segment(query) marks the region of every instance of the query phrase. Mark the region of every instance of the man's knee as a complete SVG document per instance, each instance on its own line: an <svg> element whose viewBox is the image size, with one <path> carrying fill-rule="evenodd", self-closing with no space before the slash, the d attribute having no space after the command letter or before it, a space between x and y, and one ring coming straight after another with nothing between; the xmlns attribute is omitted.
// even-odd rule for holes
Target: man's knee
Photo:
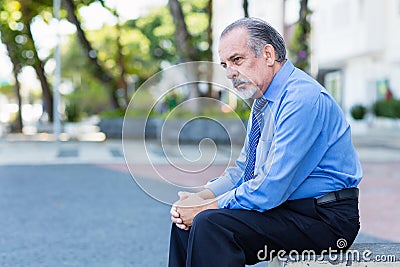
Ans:
<svg viewBox="0 0 400 267"><path fill-rule="evenodd" d="M207 227L212 227L218 224L223 216L221 210L217 209L210 209L202 211L195 216L192 225L192 227L200 227L202 228Z"/></svg>

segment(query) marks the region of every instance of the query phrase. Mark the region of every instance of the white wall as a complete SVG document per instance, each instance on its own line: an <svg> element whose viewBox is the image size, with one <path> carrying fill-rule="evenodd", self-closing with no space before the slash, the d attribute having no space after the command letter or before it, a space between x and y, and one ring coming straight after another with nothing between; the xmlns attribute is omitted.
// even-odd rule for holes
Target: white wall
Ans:
<svg viewBox="0 0 400 267"><path fill-rule="evenodd" d="M332 0L328 1L320 1L315 5L313 30L315 31L315 46L318 51L318 62L322 67L343 66L343 64L348 58L363 56L370 53L378 53L383 50L385 43L385 5L382 4L388 0L379 1L373 0Z"/></svg>
<svg viewBox="0 0 400 267"><path fill-rule="evenodd" d="M310 1L310 5L313 11L312 20L312 62L316 64L311 69L340 69L342 74L342 103L344 111L348 112L352 105L359 103L370 105L376 100L376 80L389 79L390 86L395 96L400 98L400 0L328 0L320 1ZM214 4L214 41L213 48L215 61L219 63L218 52L219 36L221 32L227 25L243 16L242 0L216 0ZM249 15L261 18L273 25L283 35L283 0L249 0Z"/></svg>
<svg viewBox="0 0 400 267"><path fill-rule="evenodd" d="M396 97L400 98L400 0L387 0L388 2L386 13L387 14L386 18L387 32L386 39L385 60L388 64L388 76L390 80L390 85L392 90Z"/></svg>
<svg viewBox="0 0 400 267"><path fill-rule="evenodd" d="M385 12L388 16L385 16L386 20L386 24L387 32L385 43L386 43L386 61L393 63L400 63L400 0L387 0L388 4Z"/></svg>
<svg viewBox="0 0 400 267"><path fill-rule="evenodd" d="M390 87L396 96L400 98L400 0L351 0L330 0L328 1L319 1L313 5L314 9L312 31L314 60L320 69L341 69L343 74L343 98L341 102L346 113L355 103L372 104L376 99L376 80L388 79Z"/></svg>

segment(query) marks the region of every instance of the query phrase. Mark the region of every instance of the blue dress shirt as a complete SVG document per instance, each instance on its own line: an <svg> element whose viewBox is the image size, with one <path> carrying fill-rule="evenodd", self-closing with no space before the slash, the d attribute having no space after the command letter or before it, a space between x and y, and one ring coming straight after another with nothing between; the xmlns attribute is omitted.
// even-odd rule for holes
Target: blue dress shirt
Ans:
<svg viewBox="0 0 400 267"><path fill-rule="evenodd" d="M307 198L313 197L318 198L330 192L346 188L357 187L362 177L361 165L352 142L350 127L341 109L325 89L310 76L296 68L288 59L273 79L263 96L269 102L263 109L263 117L262 133L257 147L254 174L254 179L244 182L243 178L247 154L249 150L248 137L236 162L236 166L227 168L222 176L210 181L205 187L211 190L218 198L219 208L255 210L262 212L273 208L288 200ZM251 119L246 130L251 129Z"/></svg>

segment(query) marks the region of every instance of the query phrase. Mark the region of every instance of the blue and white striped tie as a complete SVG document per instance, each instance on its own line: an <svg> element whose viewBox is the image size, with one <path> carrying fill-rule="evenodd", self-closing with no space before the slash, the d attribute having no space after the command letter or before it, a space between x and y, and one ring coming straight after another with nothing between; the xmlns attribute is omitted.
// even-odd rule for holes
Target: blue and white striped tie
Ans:
<svg viewBox="0 0 400 267"><path fill-rule="evenodd" d="M251 129L249 135L249 150L246 161L246 165L244 173L244 180L245 182L249 180L254 178L254 172L256 156L256 151L260 136L261 136L261 125L262 115L261 110L265 105L268 101L263 97L256 99L253 107L252 118L252 124Z"/></svg>

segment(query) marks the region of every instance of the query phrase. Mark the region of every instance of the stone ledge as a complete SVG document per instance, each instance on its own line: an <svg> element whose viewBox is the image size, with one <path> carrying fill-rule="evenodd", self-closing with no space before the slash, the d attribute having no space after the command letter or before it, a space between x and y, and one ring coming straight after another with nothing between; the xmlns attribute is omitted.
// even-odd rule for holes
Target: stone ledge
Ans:
<svg viewBox="0 0 400 267"><path fill-rule="evenodd" d="M343 252L342 254L320 255L313 256L306 253L301 256L286 256L279 259L276 256L268 265L268 267L296 267L311 266L315 267L324 266L355 266L359 267L380 266L400 266L400 243L354 243L347 252Z"/></svg>
<svg viewBox="0 0 400 267"><path fill-rule="evenodd" d="M220 119L216 120L203 117L190 120L184 119L170 119L165 121L161 118L128 118L126 119L122 118L102 119L98 124L100 131L104 133L107 138L120 138L123 136L128 139L161 139L166 142L176 143L179 137L179 142L188 143L198 143L202 140L207 138L212 140L216 143L229 144L243 144L246 134L246 122L235 119Z"/></svg>

